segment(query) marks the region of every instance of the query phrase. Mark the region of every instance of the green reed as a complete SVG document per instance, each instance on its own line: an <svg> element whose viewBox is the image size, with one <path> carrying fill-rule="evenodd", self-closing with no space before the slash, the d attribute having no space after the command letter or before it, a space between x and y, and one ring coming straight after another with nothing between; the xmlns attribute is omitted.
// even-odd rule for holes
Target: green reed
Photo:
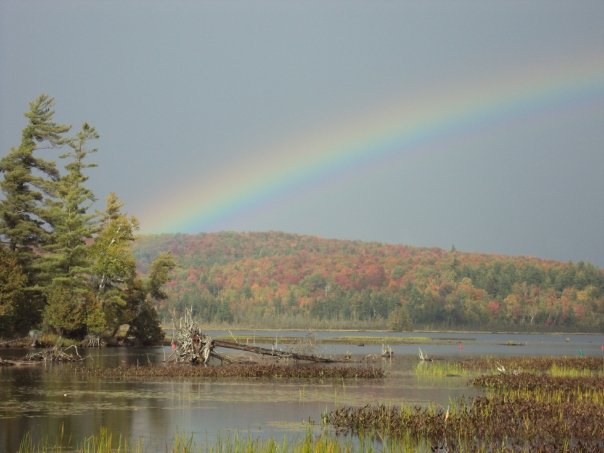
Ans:
<svg viewBox="0 0 604 453"><path fill-rule="evenodd" d="M392 440L382 443L376 442L374 438L362 438L357 442L347 439L339 438L327 433L315 434L308 430L303 437L291 440L286 437L280 440L274 438L262 439L255 439L250 435L244 436L236 434L225 437L219 436L212 444L204 445L196 443L193 438L177 434L171 445L166 444L165 451L176 453L327 453L393 453L403 451L410 451L411 446L418 444L396 440ZM18 453L72 452L91 453L141 453L149 451L142 441L129 442L101 427L98 434L87 437L75 445L66 445L45 441L38 443L34 443L29 433L24 436Z"/></svg>
<svg viewBox="0 0 604 453"><path fill-rule="evenodd" d="M551 376L562 377L588 377L595 376L602 373L597 370L592 370L585 368L580 369L578 368L572 368L556 364L552 364L551 368L549 369L549 373Z"/></svg>
<svg viewBox="0 0 604 453"><path fill-rule="evenodd" d="M459 362L439 361L435 361L433 362L419 362L415 368L415 374L419 377L434 377L438 378L447 377L455 377L468 376L471 372Z"/></svg>

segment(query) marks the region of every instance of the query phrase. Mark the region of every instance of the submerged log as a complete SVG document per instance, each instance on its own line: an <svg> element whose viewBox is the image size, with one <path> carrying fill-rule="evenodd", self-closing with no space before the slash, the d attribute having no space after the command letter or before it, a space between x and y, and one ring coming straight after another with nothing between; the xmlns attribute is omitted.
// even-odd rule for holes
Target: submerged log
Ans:
<svg viewBox="0 0 604 453"><path fill-rule="evenodd" d="M4 359L0 358L0 367L5 366L26 366L37 365L43 363L42 361L32 361L16 360Z"/></svg>
<svg viewBox="0 0 604 453"><path fill-rule="evenodd" d="M239 343L221 340L214 340L214 346L218 347L241 350L258 354L281 358L290 358L296 360L309 361L321 363L335 363L340 361L334 359L322 357L315 355L303 354L275 349L273 348L270 349L257 346L244 345Z"/></svg>

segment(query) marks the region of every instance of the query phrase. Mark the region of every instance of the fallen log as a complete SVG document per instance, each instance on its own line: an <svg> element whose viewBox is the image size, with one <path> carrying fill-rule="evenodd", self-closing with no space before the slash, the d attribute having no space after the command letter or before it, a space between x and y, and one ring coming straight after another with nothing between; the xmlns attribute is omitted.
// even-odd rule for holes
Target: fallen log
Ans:
<svg viewBox="0 0 604 453"><path fill-rule="evenodd" d="M341 362L338 360L317 356L315 355L303 354L276 349L272 348L270 349L257 346L244 345L239 343L221 340L213 340L214 347L220 347L224 348L242 350L248 352L280 358L290 358L296 360L317 362L318 363L334 363Z"/></svg>
<svg viewBox="0 0 604 453"><path fill-rule="evenodd" d="M216 340L207 335L204 335L198 323L193 319L192 310L186 310L184 316L180 318L179 322L173 321L173 332L171 344L173 351L165 361L170 362L195 364L203 363L206 367L211 356L223 362L231 363L235 360L223 354L219 354L213 350L217 347L239 350L282 359L290 359L320 363L334 363L342 361L307 353L307 351L281 350L276 347L266 348L241 344L236 341Z"/></svg>
<svg viewBox="0 0 604 453"><path fill-rule="evenodd" d="M47 348L39 352L29 353L23 358L22 362L69 362L82 361L85 359L80 356L78 351L77 346L73 345L63 348L56 345L53 347ZM75 351L75 355L66 353L72 347Z"/></svg>
<svg viewBox="0 0 604 453"><path fill-rule="evenodd" d="M35 366L44 362L41 361L29 361L19 360L1 359L0 357L0 367L5 366Z"/></svg>
<svg viewBox="0 0 604 453"><path fill-rule="evenodd" d="M9 360L5 360L0 357L0 366L11 366L15 365L14 361Z"/></svg>

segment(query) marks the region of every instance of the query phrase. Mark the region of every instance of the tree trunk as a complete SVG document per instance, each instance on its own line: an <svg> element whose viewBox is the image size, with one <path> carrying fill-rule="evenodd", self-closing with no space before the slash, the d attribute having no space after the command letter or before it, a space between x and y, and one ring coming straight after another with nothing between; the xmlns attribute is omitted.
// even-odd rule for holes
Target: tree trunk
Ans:
<svg viewBox="0 0 604 453"><path fill-rule="evenodd" d="M300 360L324 363L336 363L338 360L311 355L301 354L273 349L264 348L256 346L250 346L228 341L214 340L214 346L218 347L241 350L258 354L282 358L291 358L296 360Z"/></svg>

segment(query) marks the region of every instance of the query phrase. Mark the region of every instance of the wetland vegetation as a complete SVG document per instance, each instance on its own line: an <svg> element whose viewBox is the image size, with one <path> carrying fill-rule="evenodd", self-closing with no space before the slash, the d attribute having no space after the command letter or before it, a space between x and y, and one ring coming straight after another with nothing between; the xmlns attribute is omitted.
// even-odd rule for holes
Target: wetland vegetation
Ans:
<svg viewBox="0 0 604 453"><path fill-rule="evenodd" d="M498 452L602 451L604 444L604 359L600 357L479 357L416 363L413 373L419 382L432 382L431 386L443 386L452 378L465 383L466 389L458 398L424 404L398 403L390 398L378 398L359 395L354 406L343 396L340 403L336 395L331 409L318 410L295 430L299 434L259 436L249 432L227 430L209 439L188 434L174 432L164 439L162 449L175 452L246 452L250 453L305 452L383 452L413 451ZM73 365L56 366L45 373L67 373L74 377L75 382L109 382L132 381L157 383L164 379L171 382L199 380L207 388L207 379L230 382L234 379L254 380L258 382L290 383L292 392L300 384L299 405L312 396L312 382L320 382L345 395L347 386L374 389L368 381L389 379L388 359L371 366L355 364L309 365L269 363L239 364L221 366L159 365L104 367ZM57 437L34 440L29 433L20 440L18 452L67 451L98 452L148 452L148 440L122 436L119 430L98 427L95 433L78 439Z"/></svg>
<svg viewBox="0 0 604 453"><path fill-rule="evenodd" d="M470 362L447 364L428 364L438 370L434 375L444 375L451 368L461 373L475 373L485 369L496 369L495 374L480 375L469 380L472 385L485 389L485 394L470 400L463 398L450 404L446 409L441 406L426 407L405 405L371 404L361 407L342 407L332 411L324 417L336 431L380 438L393 438L408 441L415 440L417 446L426 442L436 448L449 449L446 451L601 451L604 447L604 378L603 359L593 358L516 358L498 359L488 358Z"/></svg>
<svg viewBox="0 0 604 453"><path fill-rule="evenodd" d="M309 429L305 435L293 440L287 438L277 439L273 438L265 439L255 439L251 436L234 435L221 437L211 444L203 444L196 442L190 437L182 435L176 435L173 441L165 444L164 451L175 453L350 453L354 452L365 453L398 453L405 450L405 446L395 441L387 445L377 444L372 441L363 441L355 442L324 433L316 436ZM79 443L75 443L67 450L85 453L143 453L147 451L143 441L129 442L116 436L102 428L99 433L88 437ZM65 451L62 441L55 444L49 441L34 443L29 436L25 436L19 448L18 453L45 453L51 451Z"/></svg>
<svg viewBox="0 0 604 453"><path fill-rule="evenodd" d="M214 378L252 378L275 379L378 379L384 377L384 371L381 367L373 366L358 366L336 365L329 366L317 365L292 365L273 363L251 363L247 364L232 364L220 366L196 366L184 365L162 366L137 366L106 368L98 368L80 367L73 370L77 375L88 378L121 378L125 379L132 378L174 378L191 377Z"/></svg>

